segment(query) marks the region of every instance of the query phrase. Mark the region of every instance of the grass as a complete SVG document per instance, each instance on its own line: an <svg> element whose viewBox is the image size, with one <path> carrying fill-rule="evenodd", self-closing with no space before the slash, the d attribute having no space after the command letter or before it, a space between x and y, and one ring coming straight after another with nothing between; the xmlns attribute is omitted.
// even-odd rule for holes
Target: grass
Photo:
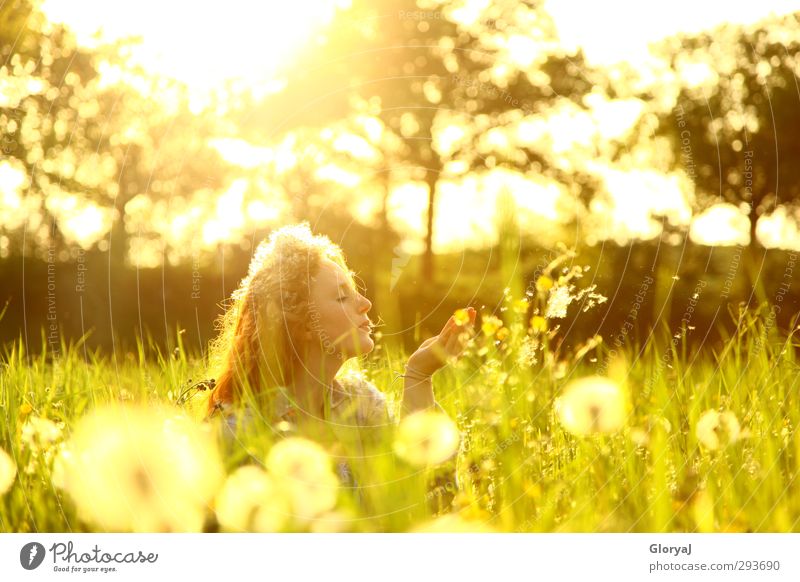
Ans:
<svg viewBox="0 0 800 582"><path fill-rule="evenodd" d="M456 459L437 467L419 470L405 465L391 453L391 431L382 431L355 466L366 499L360 506L346 489L341 492L339 507L348 517L347 529L357 531L406 531L438 515L452 512L502 531L548 532L557 531L667 532L719 531L800 532L800 493L797 481L800 454L797 356L792 334L783 338L761 312L741 312L737 331L720 350L689 350L685 335L653 334L643 345L625 348L609 361L609 348L603 343L581 355L561 354L544 340L535 364L520 365L520 351L526 334L523 315L507 310L507 332L484 333L459 362L434 377L436 397L463 433L462 448ZM0 371L0 445L20 467L16 481L0 502L0 532L73 532L97 529L80 517L69 496L50 482L54 453L80 417L102 403L117 401L173 404L189 378L201 378L203 361L185 350L178 335L178 349L166 355L140 342L138 353L112 359L84 352L80 343L62 346L58 358L26 354L21 342L6 346ZM563 430L553 403L572 379L597 373L608 362L606 374L628 390L631 411L624 427L616 433L577 437ZM703 445L697 430L698 419L708 410L732 410L741 425L743 437L714 451ZM397 380L406 355L380 348L362 367L395 405L400 401L403 380ZM246 461L264 459L276 436L267 425L242 432L224 456L227 471ZM22 428L34 416L63 424L63 434L48 442L32 441Z"/></svg>

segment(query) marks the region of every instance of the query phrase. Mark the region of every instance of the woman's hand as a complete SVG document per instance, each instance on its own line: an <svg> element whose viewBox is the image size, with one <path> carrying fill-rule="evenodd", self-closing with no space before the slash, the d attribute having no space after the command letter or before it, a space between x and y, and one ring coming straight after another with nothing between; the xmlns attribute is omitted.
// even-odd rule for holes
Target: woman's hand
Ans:
<svg viewBox="0 0 800 582"><path fill-rule="evenodd" d="M449 319L439 334L423 342L407 361L406 375L416 378L427 378L440 369L451 359L456 360L463 351L469 341L474 335L474 324L476 316L476 310L471 307L459 311Z"/></svg>

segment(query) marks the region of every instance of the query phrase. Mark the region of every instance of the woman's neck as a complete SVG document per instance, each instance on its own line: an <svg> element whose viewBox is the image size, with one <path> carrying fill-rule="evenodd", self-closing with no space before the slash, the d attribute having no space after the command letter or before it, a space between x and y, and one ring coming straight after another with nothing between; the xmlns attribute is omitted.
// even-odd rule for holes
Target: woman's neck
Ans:
<svg viewBox="0 0 800 582"><path fill-rule="evenodd" d="M324 418L324 396L333 386L337 374L343 362L335 360L329 356L312 354L306 356L300 365L295 368L292 383L290 387L294 398L303 411L309 415L309 419Z"/></svg>

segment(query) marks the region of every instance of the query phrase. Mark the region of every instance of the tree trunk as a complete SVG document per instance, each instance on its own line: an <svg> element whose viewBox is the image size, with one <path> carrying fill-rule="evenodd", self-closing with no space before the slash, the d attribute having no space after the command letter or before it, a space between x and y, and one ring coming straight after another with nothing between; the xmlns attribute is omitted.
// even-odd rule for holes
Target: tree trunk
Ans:
<svg viewBox="0 0 800 582"><path fill-rule="evenodd" d="M426 175L426 181L429 190L428 197L428 206L427 223L425 243L425 249L422 266L422 279L425 281L432 281L434 270L434 259L432 247L435 205L436 191L436 184L438 180L438 174L431 169L429 169Z"/></svg>

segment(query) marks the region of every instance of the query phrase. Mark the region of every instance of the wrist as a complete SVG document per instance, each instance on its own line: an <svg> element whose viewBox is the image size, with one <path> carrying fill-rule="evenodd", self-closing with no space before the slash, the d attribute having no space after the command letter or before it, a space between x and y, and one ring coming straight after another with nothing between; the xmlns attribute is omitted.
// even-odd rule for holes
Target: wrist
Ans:
<svg viewBox="0 0 800 582"><path fill-rule="evenodd" d="M430 378L433 374L423 372L415 367L409 363L410 364L406 364L404 377L414 380L425 380Z"/></svg>

